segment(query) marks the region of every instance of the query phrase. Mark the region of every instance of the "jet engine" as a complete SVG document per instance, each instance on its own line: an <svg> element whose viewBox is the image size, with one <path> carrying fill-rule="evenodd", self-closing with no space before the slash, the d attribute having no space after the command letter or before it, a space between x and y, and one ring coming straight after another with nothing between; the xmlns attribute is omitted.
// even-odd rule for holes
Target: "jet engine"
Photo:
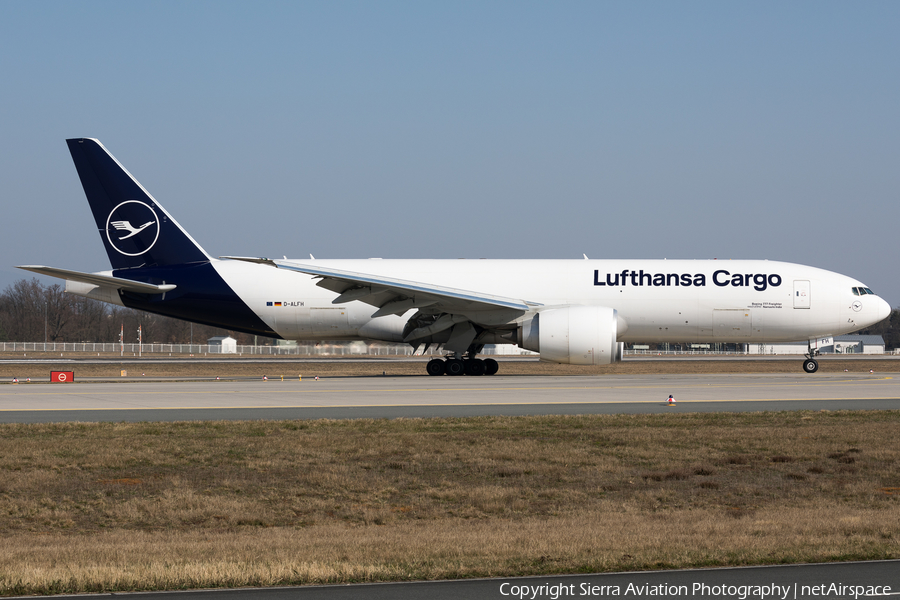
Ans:
<svg viewBox="0 0 900 600"><path fill-rule="evenodd" d="M613 308L598 306L565 306L545 309L522 323L518 330L518 345L524 349L540 352L540 360L567 364L588 365L608 364L621 361L625 344L617 342L617 336L622 335L627 329L627 324Z"/></svg>

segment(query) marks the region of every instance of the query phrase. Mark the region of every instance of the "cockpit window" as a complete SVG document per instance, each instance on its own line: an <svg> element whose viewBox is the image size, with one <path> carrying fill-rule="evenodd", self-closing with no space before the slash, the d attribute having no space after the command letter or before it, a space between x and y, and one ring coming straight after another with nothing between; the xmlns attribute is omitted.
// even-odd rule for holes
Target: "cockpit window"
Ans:
<svg viewBox="0 0 900 600"><path fill-rule="evenodd" d="M860 294L859 289L858 287L853 287L852 290L853 294L857 296L861 295Z"/></svg>
<svg viewBox="0 0 900 600"><path fill-rule="evenodd" d="M853 287L852 290L853 294L857 296L866 295L875 295L871 289L864 287Z"/></svg>
<svg viewBox="0 0 900 600"><path fill-rule="evenodd" d="M869 294L874 295L874 293L871 289L867 288L862 288L864 289L866 294Z"/></svg>

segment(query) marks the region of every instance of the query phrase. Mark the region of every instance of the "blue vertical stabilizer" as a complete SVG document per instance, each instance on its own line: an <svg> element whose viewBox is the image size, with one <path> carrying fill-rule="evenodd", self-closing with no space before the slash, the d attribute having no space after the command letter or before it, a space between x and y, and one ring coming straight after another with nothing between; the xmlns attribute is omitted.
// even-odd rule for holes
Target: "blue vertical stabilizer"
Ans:
<svg viewBox="0 0 900 600"><path fill-rule="evenodd" d="M144 267L160 267L209 261L210 257L155 200L125 168L113 157L98 140L87 138L67 139L68 146L80 178L112 267L117 270Z"/></svg>

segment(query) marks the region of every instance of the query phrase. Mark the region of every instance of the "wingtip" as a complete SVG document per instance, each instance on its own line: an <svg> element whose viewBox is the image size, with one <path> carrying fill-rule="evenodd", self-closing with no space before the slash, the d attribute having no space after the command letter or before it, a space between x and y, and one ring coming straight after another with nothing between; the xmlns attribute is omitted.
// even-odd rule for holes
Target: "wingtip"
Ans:
<svg viewBox="0 0 900 600"><path fill-rule="evenodd" d="M33 272L38 272L43 269L47 269L51 267L44 265L18 265L13 267L15 268Z"/></svg>

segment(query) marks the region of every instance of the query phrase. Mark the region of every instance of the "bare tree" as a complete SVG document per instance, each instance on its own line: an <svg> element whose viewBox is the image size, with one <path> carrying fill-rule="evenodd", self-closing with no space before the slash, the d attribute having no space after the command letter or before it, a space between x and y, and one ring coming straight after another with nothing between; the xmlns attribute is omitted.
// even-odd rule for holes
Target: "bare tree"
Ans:
<svg viewBox="0 0 900 600"><path fill-rule="evenodd" d="M7 335L12 340L17 341L21 340L44 341L45 323L47 306L43 285L35 278L30 280L20 280L7 288L0 300L0 320Z"/></svg>
<svg viewBox="0 0 900 600"><path fill-rule="evenodd" d="M145 343L190 343L192 336L194 344L202 344L212 336L231 335L242 344L252 344L254 336L232 332L225 329L190 323L186 321L121 307L66 293L59 284L44 286L36 279L20 280L8 287L0 296L0 340L31 342L118 342L120 333L124 333L124 343L136 342L140 325ZM261 338L260 343L269 342L270 338Z"/></svg>

